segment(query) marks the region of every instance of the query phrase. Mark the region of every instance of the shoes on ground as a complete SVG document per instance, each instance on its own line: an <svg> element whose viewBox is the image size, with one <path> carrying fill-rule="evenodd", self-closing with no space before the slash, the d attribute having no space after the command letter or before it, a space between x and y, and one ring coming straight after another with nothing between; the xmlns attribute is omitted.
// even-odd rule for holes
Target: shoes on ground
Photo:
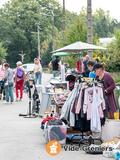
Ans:
<svg viewBox="0 0 120 160"><path fill-rule="evenodd" d="M3 97L3 100L5 100L5 97Z"/></svg>
<svg viewBox="0 0 120 160"><path fill-rule="evenodd" d="M22 101L22 99L21 97L19 101Z"/></svg>

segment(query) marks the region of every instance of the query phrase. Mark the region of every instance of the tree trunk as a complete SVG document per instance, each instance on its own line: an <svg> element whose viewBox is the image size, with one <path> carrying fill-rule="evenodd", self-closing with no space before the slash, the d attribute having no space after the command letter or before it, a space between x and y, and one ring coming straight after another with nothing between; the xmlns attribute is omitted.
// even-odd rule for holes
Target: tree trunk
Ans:
<svg viewBox="0 0 120 160"><path fill-rule="evenodd" d="M93 24L92 11L92 0L87 0L87 41L89 44L93 44ZM92 51L89 51L88 53L91 58L92 56Z"/></svg>

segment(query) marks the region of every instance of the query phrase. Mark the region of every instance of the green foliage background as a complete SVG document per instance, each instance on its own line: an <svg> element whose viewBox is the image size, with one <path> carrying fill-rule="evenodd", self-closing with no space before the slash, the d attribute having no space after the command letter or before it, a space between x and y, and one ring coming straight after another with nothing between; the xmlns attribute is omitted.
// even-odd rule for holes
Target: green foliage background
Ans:
<svg viewBox="0 0 120 160"><path fill-rule="evenodd" d="M40 24L40 33L41 49L42 61L43 65L47 65L51 59L52 44L53 40L54 42L55 49L62 47L66 45L80 40L81 41L86 42L87 38L87 26L86 9L84 8L80 11L80 15L66 10L65 21L65 28L64 33L62 29L63 16L62 11L62 7L57 0L11 0L0 9L0 60L6 57L8 62L14 67L17 61L20 60L20 56L21 50L25 54L24 63L33 62L33 59L38 55L37 46L37 25ZM111 37L115 35L116 39L113 43L108 46L108 51L107 55L104 55L97 53L95 55L99 56L101 60L105 63L108 70L112 71L116 70L120 71L120 24L117 20L110 17L109 12L106 12L99 8L93 15L94 40L94 44L98 43L98 39L101 37ZM54 39L52 39L52 16L51 11L53 11L55 16L54 17ZM73 67L74 61L77 59L73 57L69 58L69 62Z"/></svg>

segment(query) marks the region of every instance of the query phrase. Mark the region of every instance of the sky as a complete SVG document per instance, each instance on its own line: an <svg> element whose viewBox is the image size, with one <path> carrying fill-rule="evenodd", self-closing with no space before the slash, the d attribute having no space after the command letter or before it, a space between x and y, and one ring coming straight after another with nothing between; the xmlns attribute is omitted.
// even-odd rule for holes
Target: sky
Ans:
<svg viewBox="0 0 120 160"><path fill-rule="evenodd" d="M120 22L120 0L92 0L92 5L93 11L94 11L99 8L101 8L106 11L109 11L111 16L114 18L118 19ZM71 11L75 11L75 12L79 13L81 8L84 6L85 8L87 5L87 0L65 0L66 2L66 8ZM64 0L58 0L62 5L62 1Z"/></svg>
<svg viewBox="0 0 120 160"><path fill-rule="evenodd" d="M120 0L92 0L92 4L93 10L94 12L97 8L101 8L106 11L110 11L110 15L114 18L118 19L120 22ZM87 3L87 0L65 0L66 2L66 9L67 9L71 11L79 13L81 8L84 7L86 7ZM6 2L7 1L9 0L0 0L0 6ZM58 0L62 5L62 1L64 0Z"/></svg>

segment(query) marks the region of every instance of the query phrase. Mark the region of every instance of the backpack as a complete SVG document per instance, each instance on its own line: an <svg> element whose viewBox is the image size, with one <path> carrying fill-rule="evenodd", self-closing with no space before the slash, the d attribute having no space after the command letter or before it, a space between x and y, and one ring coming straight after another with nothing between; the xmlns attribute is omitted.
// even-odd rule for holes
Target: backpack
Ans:
<svg viewBox="0 0 120 160"><path fill-rule="evenodd" d="M21 68L17 68L17 77L19 78L23 78L24 74L24 72Z"/></svg>

